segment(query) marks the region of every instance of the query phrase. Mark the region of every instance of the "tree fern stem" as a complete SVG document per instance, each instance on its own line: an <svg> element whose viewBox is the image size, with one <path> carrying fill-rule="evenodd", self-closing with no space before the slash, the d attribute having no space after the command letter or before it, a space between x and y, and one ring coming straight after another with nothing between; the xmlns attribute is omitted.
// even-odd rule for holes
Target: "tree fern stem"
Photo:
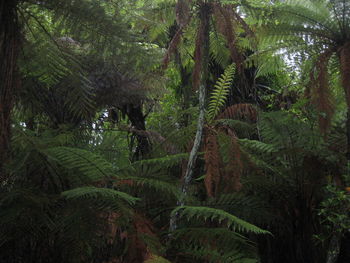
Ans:
<svg viewBox="0 0 350 263"><path fill-rule="evenodd" d="M200 43L197 44L202 45L201 50L201 76L199 90L199 114L197 126L196 134L193 146L191 150L187 167L182 183L181 188L182 195L178 201L177 206L184 206L186 197L188 192L188 189L193 177L193 170L196 162L199 149L201 144L203 132L204 123L205 119L205 106L206 88L208 77L209 51L209 43L210 39L209 36L210 26L209 24L211 12L211 8L209 4L202 2L200 10L200 28L198 34L202 34ZM175 213L170 219L170 231L174 231L177 227L177 223L178 213Z"/></svg>
<svg viewBox="0 0 350 263"><path fill-rule="evenodd" d="M17 10L18 0L0 0L0 59L1 63L0 68L0 184L4 182L7 178L7 176L4 170L4 164L6 164L9 159L9 155L11 131L11 114L13 106L15 90L19 85L19 79L17 75L17 60L20 48L20 28L17 17Z"/></svg>
<svg viewBox="0 0 350 263"><path fill-rule="evenodd" d="M347 146L347 151L346 156L348 161L350 161L350 63L350 42L348 42L341 48L338 54L340 62L340 68L342 84L346 98L347 106L347 120L346 124Z"/></svg>

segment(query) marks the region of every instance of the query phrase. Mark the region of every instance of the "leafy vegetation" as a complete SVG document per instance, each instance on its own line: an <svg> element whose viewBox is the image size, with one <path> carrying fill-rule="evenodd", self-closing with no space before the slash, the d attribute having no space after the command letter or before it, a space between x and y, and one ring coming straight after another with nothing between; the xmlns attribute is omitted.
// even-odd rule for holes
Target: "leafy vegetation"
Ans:
<svg viewBox="0 0 350 263"><path fill-rule="evenodd" d="M263 263L343 263L350 261L350 178L349 174L350 144L350 0L290 0L286 1L246 0L239 1L207 0L103 1L81 0L34 1L30 0L0 0L0 262L21 263L91 262L96 263L214 262Z"/></svg>

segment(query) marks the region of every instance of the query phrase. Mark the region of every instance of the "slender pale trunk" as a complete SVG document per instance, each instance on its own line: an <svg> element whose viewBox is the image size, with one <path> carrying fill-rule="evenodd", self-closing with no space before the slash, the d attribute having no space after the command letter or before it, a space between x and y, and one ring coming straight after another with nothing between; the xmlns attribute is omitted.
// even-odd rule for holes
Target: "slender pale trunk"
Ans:
<svg viewBox="0 0 350 263"><path fill-rule="evenodd" d="M189 186L192 180L194 167L196 162L198 153L202 139L204 123L205 119L205 107L206 87L208 78L209 50L209 36L210 26L209 24L211 12L211 8L209 4L202 3L200 10L200 28L198 34L202 34L201 39L202 39L201 43L197 43L202 46L201 51L201 73L199 91L199 114L196 133L195 139L193 145L188 162L187 167L182 183L181 188L182 194L180 200L178 201L178 205L181 206L185 205L185 201L188 191ZM177 227L177 220L178 216L176 213L170 220L170 231L174 231Z"/></svg>
<svg viewBox="0 0 350 263"><path fill-rule="evenodd" d="M9 159L11 128L11 113L14 101L14 94L19 85L19 81L17 69L17 60L20 48L20 27L17 18L17 12L16 8L18 4L19 0L0 0L0 185L7 177L4 168Z"/></svg>
<svg viewBox="0 0 350 263"><path fill-rule="evenodd" d="M339 233L335 233L337 234L333 234L332 238L331 238L328 250L327 259L326 263L333 263L337 262L338 256L339 256L340 248L341 234Z"/></svg>

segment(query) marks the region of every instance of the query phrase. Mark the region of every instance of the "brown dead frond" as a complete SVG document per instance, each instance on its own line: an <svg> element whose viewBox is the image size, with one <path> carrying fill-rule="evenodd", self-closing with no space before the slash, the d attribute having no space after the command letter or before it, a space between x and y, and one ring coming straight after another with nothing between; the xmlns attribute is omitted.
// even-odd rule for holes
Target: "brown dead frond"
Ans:
<svg viewBox="0 0 350 263"><path fill-rule="evenodd" d="M195 44L194 61L195 63L193 73L193 90L198 90L199 88L201 76L202 60L202 47L204 39L204 24L202 23L200 23L196 38Z"/></svg>
<svg viewBox="0 0 350 263"><path fill-rule="evenodd" d="M167 50L163 58L162 65L163 70L164 70L168 67L170 60L171 56L176 50L181 41L181 39L185 25L184 25L179 28L170 42Z"/></svg>
<svg viewBox="0 0 350 263"><path fill-rule="evenodd" d="M240 148L237 139L236 135L232 128L225 126L220 126L219 128L209 127L206 128L205 146L205 157L204 155L206 175L204 181L208 197L213 197L220 193L226 193L234 191L239 191L241 187L240 179L243 172L243 167ZM220 146L218 137L220 134L229 137L228 144ZM226 157L221 154L223 154L220 150L221 146L227 148L225 152Z"/></svg>
<svg viewBox="0 0 350 263"><path fill-rule="evenodd" d="M242 74L243 68L244 57L239 49L237 45L237 39L233 22L233 13L231 5L227 5L223 6L219 4L214 4L214 13L216 20L216 27L219 32L225 37L232 61L236 64L237 72Z"/></svg>
<svg viewBox="0 0 350 263"><path fill-rule="evenodd" d="M208 196L212 197L219 193L225 193L235 191L239 191L241 188L240 178L243 173L243 161L244 157L239 146L236 133L235 133L234 129L226 125L218 125L214 127L206 127L206 133L204 149L205 153L205 162L206 176L204 181ZM225 109L216 119L232 119L253 122L257 121L258 114L256 108L250 104L236 104ZM223 135L229 138L225 143L225 145L219 145L218 136ZM222 149L225 148L224 152L225 156L221 155L224 153L219 149Z"/></svg>
<svg viewBox="0 0 350 263"><path fill-rule="evenodd" d="M233 129L227 126L222 126L224 127L220 127L220 131L226 134L230 138L229 143L230 144L225 147L229 147L228 154L228 159L227 163L223 172L223 192L238 191L242 188L241 187L240 179L243 172L243 165L241 155L241 151L238 142L236 134Z"/></svg>
<svg viewBox="0 0 350 263"><path fill-rule="evenodd" d="M219 149L219 146L215 131L209 128L206 129L207 133L205 139L205 156L204 154L205 164L206 175L204 181L208 197L214 197L218 190L220 182L222 162Z"/></svg>
<svg viewBox="0 0 350 263"><path fill-rule="evenodd" d="M208 3L201 2L200 11L200 22L197 30L197 34L195 44L194 61L195 65L194 65L192 86L193 90L198 90L200 85L201 79L203 76L205 80L208 74L207 70L209 61L208 62L209 56L209 43L210 19L212 11L212 6Z"/></svg>
<svg viewBox="0 0 350 263"><path fill-rule="evenodd" d="M256 109L252 104L244 103L239 103L241 104L237 104L227 107L221 114L220 113L216 119L229 119L242 120L251 122L255 122L257 121L258 113Z"/></svg>
<svg viewBox="0 0 350 263"><path fill-rule="evenodd" d="M190 12L189 1L185 0L178 0L177 4L176 5L176 19L178 27L178 28L175 34L170 42L167 50L163 58L162 66L163 70L167 68L169 64L170 60L172 54L174 54L181 41L184 30L190 22L191 20L191 16Z"/></svg>

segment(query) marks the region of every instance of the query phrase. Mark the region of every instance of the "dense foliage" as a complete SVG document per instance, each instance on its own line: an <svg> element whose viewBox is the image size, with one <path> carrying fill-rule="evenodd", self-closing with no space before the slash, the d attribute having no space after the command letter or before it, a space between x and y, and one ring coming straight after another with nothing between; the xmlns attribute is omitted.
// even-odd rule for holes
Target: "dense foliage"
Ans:
<svg viewBox="0 0 350 263"><path fill-rule="evenodd" d="M350 0L298 0L278 1L256 0L139 0L135 1L117 0L0 0L0 262L17 263L85 262L104 263L208 262L321 263L350 262Z"/></svg>

